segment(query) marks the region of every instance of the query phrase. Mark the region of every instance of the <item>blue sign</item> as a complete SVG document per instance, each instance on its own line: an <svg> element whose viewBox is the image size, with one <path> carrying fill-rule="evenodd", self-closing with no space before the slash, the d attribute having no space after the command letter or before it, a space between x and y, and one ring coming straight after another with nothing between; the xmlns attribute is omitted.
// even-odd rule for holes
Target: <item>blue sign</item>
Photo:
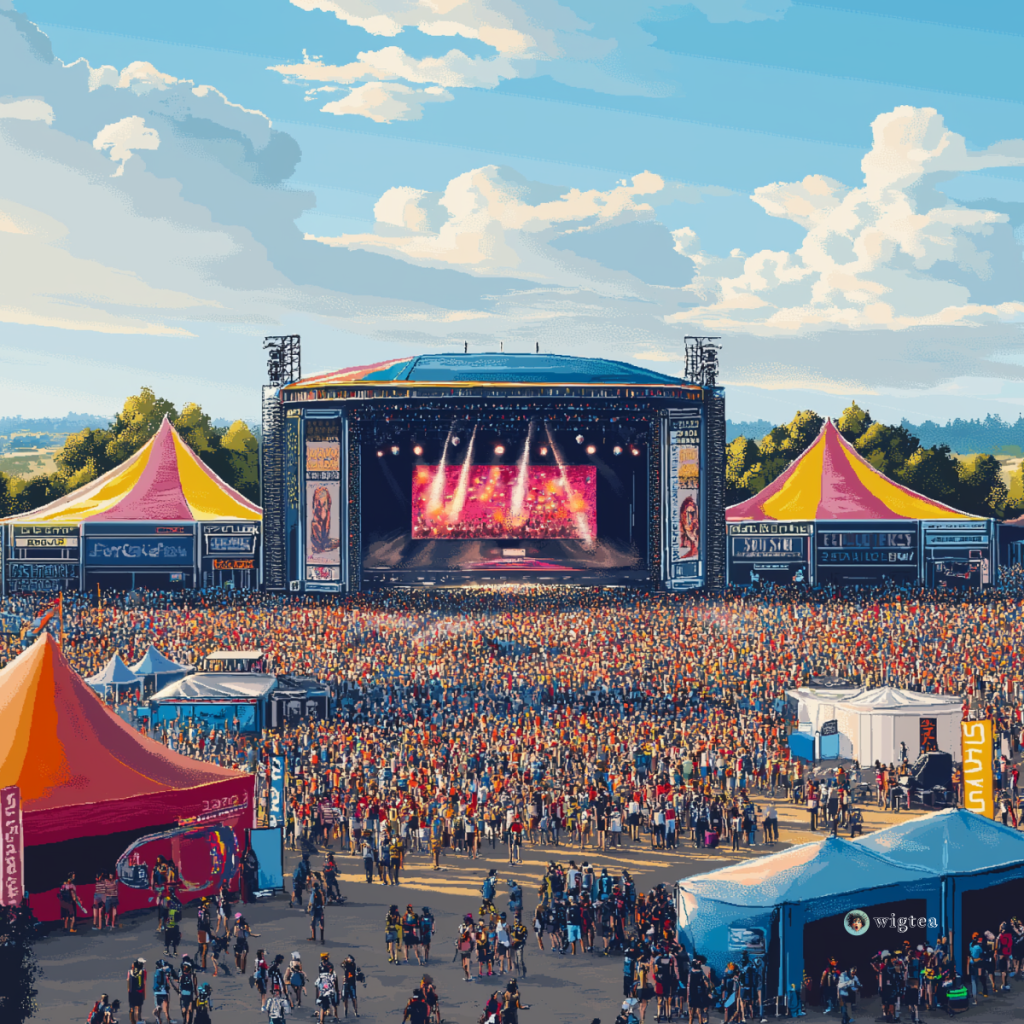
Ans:
<svg viewBox="0 0 1024 1024"><path fill-rule="evenodd" d="M270 778L268 822L270 828L284 827L284 758L280 756L270 757Z"/></svg>
<svg viewBox="0 0 1024 1024"><path fill-rule="evenodd" d="M90 565L119 566L129 568L191 565L193 560L193 543L191 537L128 537L105 536L101 537L86 537L86 563Z"/></svg>
<svg viewBox="0 0 1024 1024"><path fill-rule="evenodd" d="M255 550L255 534L244 534L240 535L206 535L207 550L209 554L253 554Z"/></svg>

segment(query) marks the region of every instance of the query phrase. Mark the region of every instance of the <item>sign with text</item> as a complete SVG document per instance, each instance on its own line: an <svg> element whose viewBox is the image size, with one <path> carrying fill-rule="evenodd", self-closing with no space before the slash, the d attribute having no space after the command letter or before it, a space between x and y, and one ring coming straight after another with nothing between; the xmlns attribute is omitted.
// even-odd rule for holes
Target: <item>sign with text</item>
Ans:
<svg viewBox="0 0 1024 1024"><path fill-rule="evenodd" d="M994 818L993 769L993 753L992 722L987 720L965 721L961 723L964 807L988 818Z"/></svg>
<svg viewBox="0 0 1024 1024"><path fill-rule="evenodd" d="M937 719L932 717L920 718L919 738L920 742L920 752L925 753L938 751L937 736Z"/></svg>
<svg viewBox="0 0 1024 1024"><path fill-rule="evenodd" d="M285 823L284 818L284 758L280 756L272 756L270 760L270 776L268 824L270 828L283 827Z"/></svg>
<svg viewBox="0 0 1024 1024"><path fill-rule="evenodd" d="M193 558L193 542L191 536L182 538L133 536L129 537L117 537L111 536L97 537L89 536L86 541L85 547L86 563L92 565L139 567L147 568L168 565L191 565Z"/></svg>
<svg viewBox="0 0 1024 1024"><path fill-rule="evenodd" d="M24 896L24 848L20 789L16 786L0 789L0 904L8 906L20 906Z"/></svg>

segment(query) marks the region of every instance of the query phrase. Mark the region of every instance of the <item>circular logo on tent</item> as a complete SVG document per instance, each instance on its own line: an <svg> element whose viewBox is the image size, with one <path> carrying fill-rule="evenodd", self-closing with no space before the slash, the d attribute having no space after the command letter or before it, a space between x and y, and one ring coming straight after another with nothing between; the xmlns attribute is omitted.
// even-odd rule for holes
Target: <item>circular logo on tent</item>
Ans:
<svg viewBox="0 0 1024 1024"><path fill-rule="evenodd" d="M857 909L849 912L844 919L844 928L849 934L857 936L866 934L870 927L870 919L866 913L862 910Z"/></svg>

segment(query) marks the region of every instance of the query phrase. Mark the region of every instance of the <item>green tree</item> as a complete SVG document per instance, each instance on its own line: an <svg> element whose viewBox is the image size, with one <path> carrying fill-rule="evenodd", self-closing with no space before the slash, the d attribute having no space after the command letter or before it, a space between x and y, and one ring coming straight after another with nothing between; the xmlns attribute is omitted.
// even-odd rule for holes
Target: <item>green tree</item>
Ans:
<svg viewBox="0 0 1024 1024"><path fill-rule="evenodd" d="M110 426L112 437L107 446L106 454L111 468L123 462L140 449L154 436L166 415L172 422L179 418L174 405L165 399L158 398L150 388L144 386L138 395L131 396L125 402L122 410L117 413Z"/></svg>
<svg viewBox="0 0 1024 1024"><path fill-rule="evenodd" d="M838 422L838 429L845 438L852 443L862 436L873 422L869 412L860 408L855 401L843 411Z"/></svg>
<svg viewBox="0 0 1024 1024"><path fill-rule="evenodd" d="M741 481L750 468L757 462L759 453L757 444L753 441L741 436L732 441L727 448L726 483L726 504L731 505L743 500L752 494L741 486Z"/></svg>
<svg viewBox="0 0 1024 1024"><path fill-rule="evenodd" d="M1006 508L1007 518L1019 516L1024 513L1024 459L1010 475Z"/></svg>
<svg viewBox="0 0 1024 1024"><path fill-rule="evenodd" d="M920 447L918 440L904 426L894 427L875 421L854 443L854 446L863 457L877 469L891 478L901 469L914 451Z"/></svg>
<svg viewBox="0 0 1024 1024"><path fill-rule="evenodd" d="M962 510L974 515L989 517L1002 517L1008 498L1008 490L1002 478L1001 468L994 456L986 454L977 454L958 461L958 471L959 481L957 506Z"/></svg>
<svg viewBox="0 0 1024 1024"><path fill-rule="evenodd" d="M220 438L220 465L224 468L214 468L220 476L233 487L254 502L259 502L259 446L256 438L247 424L243 421L237 419Z"/></svg>
<svg viewBox="0 0 1024 1024"><path fill-rule="evenodd" d="M0 906L0 975L3 979L0 989L0 1020L7 1024L21 1024L31 1018L37 1008L35 982L40 970L34 949L37 936L35 916L26 901L20 907Z"/></svg>
<svg viewBox="0 0 1024 1024"><path fill-rule="evenodd" d="M107 452L114 435L108 430L96 430L87 428L79 432L68 436L62 448L54 456L58 471L65 479L69 490L85 484L113 467Z"/></svg>
<svg viewBox="0 0 1024 1024"><path fill-rule="evenodd" d="M173 425L181 437L195 453L201 457L220 448L220 436L209 417L197 403L187 403L178 417L173 420Z"/></svg>
<svg viewBox="0 0 1024 1024"><path fill-rule="evenodd" d="M909 457L901 468L895 471L895 479L909 488L934 500L958 507L959 474L956 459L952 457L947 446L941 445L930 448L917 448Z"/></svg>
<svg viewBox="0 0 1024 1024"><path fill-rule="evenodd" d="M812 411L807 410L798 412L787 426L788 440L785 446L785 450L791 460L800 456L813 442L819 434L824 424L824 418Z"/></svg>

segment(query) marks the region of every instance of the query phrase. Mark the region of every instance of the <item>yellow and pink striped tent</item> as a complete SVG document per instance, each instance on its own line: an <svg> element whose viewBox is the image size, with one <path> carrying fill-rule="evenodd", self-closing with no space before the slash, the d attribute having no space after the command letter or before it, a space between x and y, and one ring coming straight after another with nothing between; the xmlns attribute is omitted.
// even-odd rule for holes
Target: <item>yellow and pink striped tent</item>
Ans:
<svg viewBox="0 0 1024 1024"><path fill-rule="evenodd" d="M137 452L119 466L91 482L45 506L6 520L14 524L78 525L85 522L123 521L260 521L261 509L223 481L185 444L166 416L156 434Z"/></svg>
<svg viewBox="0 0 1024 1024"><path fill-rule="evenodd" d="M779 477L753 497L726 508L727 522L755 521L876 520L973 520L977 518L919 494L891 480L864 459L842 435L831 420L827 420L814 442Z"/></svg>

